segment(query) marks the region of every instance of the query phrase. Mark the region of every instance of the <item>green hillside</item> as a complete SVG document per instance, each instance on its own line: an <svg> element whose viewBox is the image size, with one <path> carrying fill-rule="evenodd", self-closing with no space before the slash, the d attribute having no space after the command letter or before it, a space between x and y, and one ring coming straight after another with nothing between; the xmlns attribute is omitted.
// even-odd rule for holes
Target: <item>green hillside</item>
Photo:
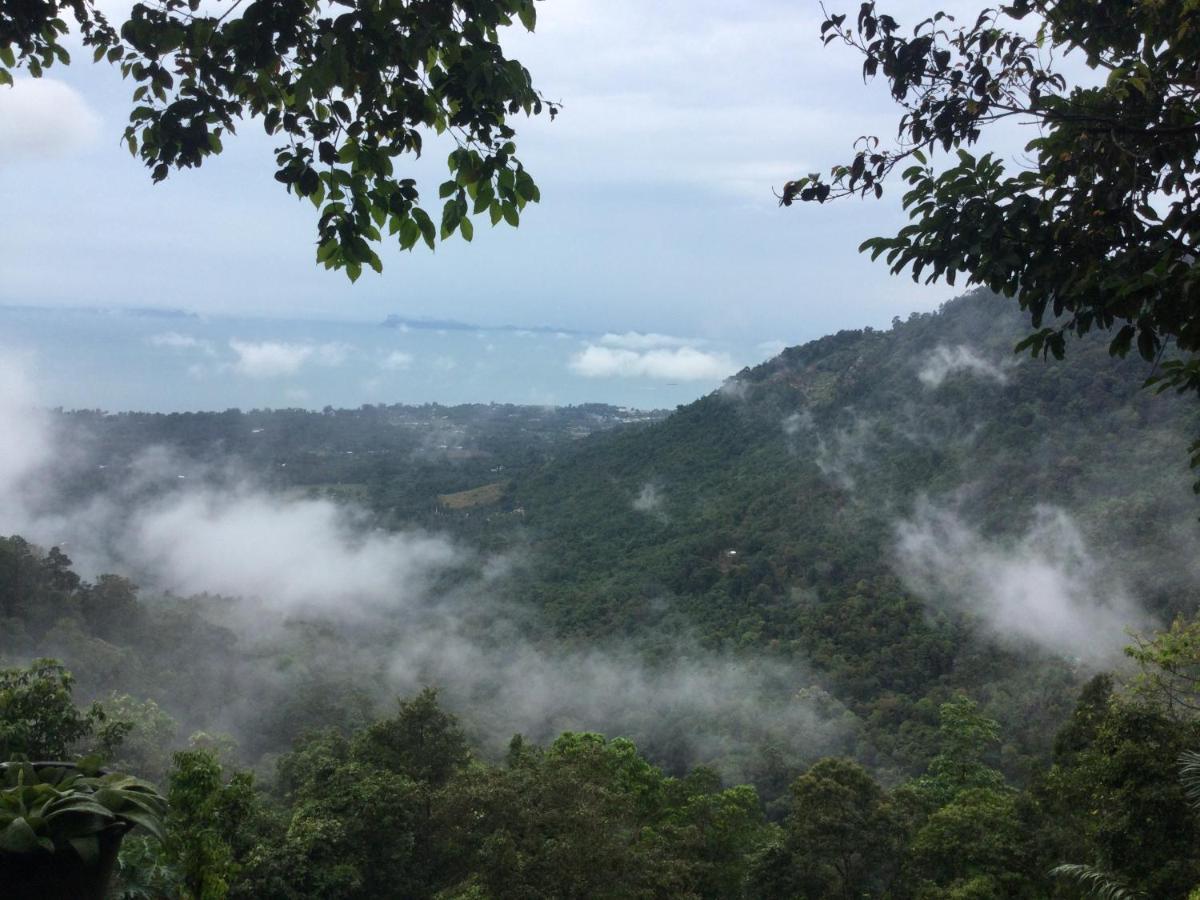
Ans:
<svg viewBox="0 0 1200 900"><path fill-rule="evenodd" d="M927 758L923 734L933 727L932 704L958 686L972 690L1020 738L1007 749L1007 765L1019 770L1041 751L1084 671L1071 656L998 641L961 608L929 607L898 576L897 526L926 508L949 509L984 539L1005 547L1021 541L1045 506L1068 514L1097 564L1118 565L1131 596L1161 618L1196 606L1185 547L1194 547L1198 529L1185 452L1200 423L1192 404L1139 389L1148 369L1139 361L1113 359L1099 339L1070 347L1070 364L1012 356L1025 324L1010 304L980 292L883 330L848 331L787 350L649 429L593 437L574 453L509 488L523 508L534 561L519 592L547 615L557 635L582 642L615 635L661 646L668 635L694 635L704 646L768 654L815 666L832 691L870 725L869 755L910 767Z"/></svg>
<svg viewBox="0 0 1200 900"><path fill-rule="evenodd" d="M0 744L8 757L51 758L92 753L159 783L170 806L166 845L132 834L121 853L121 896L512 898L537 897L1063 897L1081 896L1053 866L1092 861L1152 897L1187 897L1197 883L1195 785L1200 627L1184 618L1130 662L1120 652L1134 637L1196 612L1197 507L1185 461L1200 419L1191 403L1142 392L1143 366L1111 358L1100 341L1072 346L1069 365L1011 357L1024 325L1006 304L980 293L881 331L844 332L785 352L655 424L621 410L469 409L452 429L442 408L405 433L406 408L171 417L63 414L78 453L63 455L41 530L78 516L104 540L65 546L81 559L111 545L113 566L144 581L87 571L60 548L0 537ZM238 434L274 443L216 466ZM203 581L234 572L216 592L188 593L200 559ZM423 451L424 426L438 429L434 452Z"/></svg>

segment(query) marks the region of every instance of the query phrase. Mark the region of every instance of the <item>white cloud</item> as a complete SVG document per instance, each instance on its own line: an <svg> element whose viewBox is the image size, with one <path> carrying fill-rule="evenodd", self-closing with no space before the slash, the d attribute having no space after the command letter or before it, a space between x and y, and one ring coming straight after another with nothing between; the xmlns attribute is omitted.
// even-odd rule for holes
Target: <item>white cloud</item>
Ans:
<svg viewBox="0 0 1200 900"><path fill-rule="evenodd" d="M24 503L21 498L22 492L28 488L31 476L46 462L52 448L52 436L46 416L36 405L35 389L27 373L30 362L28 357L16 355L0 355L0 420L6 424L0 431L0 534L12 533L23 517Z"/></svg>
<svg viewBox="0 0 1200 900"><path fill-rule="evenodd" d="M152 346L176 350L196 350L211 356L214 352L211 342L177 332L164 332L152 336L147 339Z"/></svg>
<svg viewBox="0 0 1200 900"><path fill-rule="evenodd" d="M782 424L782 428L785 434L790 437L797 435L802 431L814 428L811 412L807 410L802 411L790 414L783 419Z"/></svg>
<svg viewBox="0 0 1200 900"><path fill-rule="evenodd" d="M240 374L256 378L266 378L293 375L310 361L324 366L335 367L341 365L353 349L350 345L342 343L330 343L319 345L270 341L258 342L247 342L231 338L229 345L237 357L231 368Z"/></svg>
<svg viewBox="0 0 1200 900"><path fill-rule="evenodd" d="M11 88L0 88L0 161L37 160L70 156L96 143L101 127L101 119L74 88L54 78L16 78Z"/></svg>
<svg viewBox="0 0 1200 900"><path fill-rule="evenodd" d="M818 427L810 411L806 409L786 416L782 422L783 433L792 440L803 434L810 434L816 439L812 460L824 476L844 490L853 490L856 484L856 475L870 459L868 447L875 434L875 423L869 419L853 414L847 423L822 429ZM845 412L853 412L847 408Z"/></svg>
<svg viewBox="0 0 1200 900"><path fill-rule="evenodd" d="M315 360L318 364L329 367L336 367L341 366L355 349L352 345L342 342L332 342L318 345L315 354Z"/></svg>
<svg viewBox="0 0 1200 900"><path fill-rule="evenodd" d="M637 511L652 514L660 514L665 501L665 496L653 483L647 483L642 486L639 494L632 503L632 508Z"/></svg>
<svg viewBox="0 0 1200 900"><path fill-rule="evenodd" d="M744 401L749 394L750 390L749 383L735 376L726 379L717 390L717 395L727 400L734 401Z"/></svg>
<svg viewBox="0 0 1200 900"><path fill-rule="evenodd" d="M729 375L737 368L727 354L703 352L692 347L681 347L674 349L655 349L644 352L593 345L589 345L583 351L572 358L569 365L576 373L589 378L624 377L643 377L677 381L717 380Z"/></svg>
<svg viewBox="0 0 1200 900"><path fill-rule="evenodd" d="M413 355L399 350L390 352L381 362L379 366L383 369L393 371L404 370L410 368L413 362Z"/></svg>
<svg viewBox="0 0 1200 900"><path fill-rule="evenodd" d="M987 360L974 350L966 345L955 346L939 345L925 360L918 374L920 381L928 387L937 389L950 375L962 372L993 380L1001 384L1007 383L1008 376L1003 367Z"/></svg>
<svg viewBox="0 0 1200 900"><path fill-rule="evenodd" d="M221 623L236 630L244 643L237 678L245 690L222 704L222 717L236 733L252 733L262 713L292 683L281 677L271 643L289 619L318 617L334 629L353 626L354 652L342 644L312 645L316 655L336 648L338 664L373 673L372 685L387 671L380 691L407 693L432 683L443 689L449 708L465 704L489 750L501 751L514 729L541 743L567 729L626 734L695 763L721 764L732 781L746 777L737 768L753 748L769 743L798 748L809 758L845 752L854 723L847 710L797 691L808 679L801 662L717 655L699 650L676 632L674 656L650 663L621 645L555 652L527 639L529 620L501 599L508 560L479 558L442 536L374 529L370 515L345 504L275 493L230 473L191 464L166 449L151 447L131 462L124 482L81 506L61 503L59 480L48 476L71 450L41 412L23 365L0 355L0 502L0 533L20 533L41 545L63 544L85 576L111 570L130 574L149 591L220 594ZM482 571L479 579L445 578L468 563Z"/></svg>
<svg viewBox="0 0 1200 900"><path fill-rule="evenodd" d="M274 377L295 374L313 354L313 348L309 345L274 342L249 343L232 338L230 346L238 357L232 368L241 374L255 378Z"/></svg>
<svg viewBox="0 0 1200 900"><path fill-rule="evenodd" d="M240 490L206 489L170 496L157 506L140 512L129 536L141 563L160 575L165 586L182 593L216 592L247 597L274 611L293 610L338 609L345 615L357 607L400 604L420 592L428 577L456 561L456 552L446 540L426 536L364 531L354 514L327 500L284 501L246 486Z"/></svg>
<svg viewBox="0 0 1200 900"><path fill-rule="evenodd" d="M696 340L655 333L644 333L632 331L623 334L607 333L600 338L600 343L609 346L640 351L664 347L680 347L702 343Z"/></svg>
<svg viewBox="0 0 1200 900"><path fill-rule="evenodd" d="M1127 629L1146 629L1153 621L1091 553L1075 521L1062 510L1046 507L1037 508L1033 524L1022 534L1007 540L989 537L965 523L955 512L926 505L897 527L898 570L908 587L928 602L963 610L979 618L998 639L1017 646L1029 645L1100 664L1117 656L1128 641Z"/></svg>

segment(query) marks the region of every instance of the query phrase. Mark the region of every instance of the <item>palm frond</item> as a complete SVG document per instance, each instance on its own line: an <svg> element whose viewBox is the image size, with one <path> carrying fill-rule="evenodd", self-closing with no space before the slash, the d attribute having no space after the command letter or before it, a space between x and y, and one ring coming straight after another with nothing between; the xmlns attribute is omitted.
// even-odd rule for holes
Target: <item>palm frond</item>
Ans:
<svg viewBox="0 0 1200 900"><path fill-rule="evenodd" d="M1195 808L1200 809L1200 752L1194 751L1185 751L1179 756L1180 774L1180 780L1184 787L1189 803Z"/></svg>
<svg viewBox="0 0 1200 900"><path fill-rule="evenodd" d="M1072 881L1095 900L1141 900L1144 895L1128 887L1108 873L1091 866L1075 864L1063 864L1052 869L1050 874L1055 877ZM1196 760L1200 764L1200 755Z"/></svg>

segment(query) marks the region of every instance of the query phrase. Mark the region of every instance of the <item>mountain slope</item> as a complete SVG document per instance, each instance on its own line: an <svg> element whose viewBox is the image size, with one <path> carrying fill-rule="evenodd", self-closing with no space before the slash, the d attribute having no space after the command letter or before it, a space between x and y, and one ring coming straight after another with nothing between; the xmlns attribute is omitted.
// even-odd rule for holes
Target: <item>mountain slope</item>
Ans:
<svg viewBox="0 0 1200 900"><path fill-rule="evenodd" d="M922 758L920 729L934 701L961 687L981 696L1020 736L1007 762L1018 769L1040 748L1083 675L1112 660L1127 627L1142 627L1195 605L1196 508L1191 496L1185 449L1200 427L1194 406L1138 389L1148 373L1141 361L1111 359L1102 340L1077 341L1064 362L1014 358L1012 348L1026 327L1011 302L979 292L881 331L846 331L791 350L732 379L725 388L678 410L665 422L639 431L601 436L514 486L533 556L519 592L547 615L556 634L584 642L619 635L667 653L676 635L692 635L708 646L774 655L815 666L834 693L871 726L866 754L880 753L908 766Z"/></svg>

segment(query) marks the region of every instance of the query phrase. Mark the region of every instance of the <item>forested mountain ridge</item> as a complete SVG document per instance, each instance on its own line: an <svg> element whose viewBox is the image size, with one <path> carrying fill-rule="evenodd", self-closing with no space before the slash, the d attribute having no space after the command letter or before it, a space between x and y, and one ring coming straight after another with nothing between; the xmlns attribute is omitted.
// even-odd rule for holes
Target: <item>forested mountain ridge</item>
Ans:
<svg viewBox="0 0 1200 900"><path fill-rule="evenodd" d="M150 600L147 615L195 615L235 632L213 642L216 674L277 659L330 698L305 712L277 707L278 725L251 736L252 757L288 741L297 722L315 722L337 705L357 723L389 684L387 656L415 652L421 662L405 664L406 684L455 682L461 669L473 674L445 697L475 709L492 727L488 683L502 682L514 697L539 697L520 661L549 653L556 661L538 677L574 686L581 659L611 675L636 656L653 686L689 693L677 663L758 667L749 691L767 691L769 716L750 699L717 727L719 735L741 734L734 749L681 748L693 708L670 716L574 699L564 686L545 714L532 699L522 726L538 732L579 724L627 729L660 760L720 762L747 777L763 769L754 747L767 744L791 771L836 748L883 772L919 773L933 752L938 704L964 689L1002 723L1008 738L996 762L1020 780L1043 758L1083 679L1118 659L1129 629L1146 630L1196 606L1194 510L1185 450L1200 421L1190 403L1140 390L1144 364L1111 358L1100 340L1079 342L1070 365L1012 356L1026 323L1007 303L980 292L881 330L847 331L787 350L657 423L615 408L405 407L181 415L59 413L56 420L87 463L60 476L52 526L77 499L114 497L138 511L199 489L203 502L154 516L136 535L116 533L110 544L149 543L137 553L113 546L151 591L193 592L209 582L213 566L266 572L248 584L234 573L206 591L258 594L288 629L261 641L237 616L256 618L253 602L218 598ZM374 532L417 524L459 543L446 557L481 554L455 576L438 576L417 607L395 606L358 553L362 523L290 533L296 495L367 509ZM88 649L78 628L53 641L88 689L135 689L147 660L166 666L173 640L155 625L130 657ZM320 625L362 581L376 595L375 625ZM244 479L205 492L200 484L231 458L268 490L244 511L229 499L246 492ZM141 474L131 501L116 488L149 445L167 448L170 465L155 462L150 490ZM220 543L235 524L238 538L282 543L278 554L232 563ZM212 560L179 560L201 532L215 545ZM259 714L239 707L212 724L238 732ZM270 567L312 564L317 591ZM183 721L204 724L221 705L216 689ZM382 558L404 559L416 545L402 536L378 548ZM155 583L164 560L189 566L190 577ZM457 669L438 641L464 641L471 648ZM15 633L6 645L26 658L40 649ZM788 720L788 707L820 713L808 726ZM745 733L754 721L789 721L775 732ZM481 652L505 673L478 672ZM348 658L343 649L358 642L371 648ZM706 667L707 685L725 677ZM322 522L333 513L309 505ZM743 704L731 690L725 707Z"/></svg>
<svg viewBox="0 0 1200 900"><path fill-rule="evenodd" d="M934 726L930 702L953 688L967 688L1019 735L1007 763L1023 770L1067 708L1071 686L1100 658L1111 660L1131 629L1195 608L1198 594L1188 552L1198 534L1185 452L1200 423L1192 404L1140 389L1149 369L1139 361L1114 359L1101 340L1079 341L1070 365L1012 355L1027 325L1010 304L981 291L883 330L842 332L783 352L647 430L594 437L510 490L523 509L535 561L522 589L566 637L585 640L617 634L654 645L665 634L692 633L709 647L766 653L815 665L832 691L871 726L870 756L917 768L926 754L920 732ZM1076 634L1050 635L1046 641L1005 638L971 594L999 556L1016 582L998 602L1039 604L1038 590L1071 593L1064 616L1083 611ZM986 558L977 572L925 572L944 561L930 548ZM1100 616L1110 633L1089 636L1088 604L1120 607L1115 616ZM1107 578L1120 585L1120 600L1094 595ZM930 596L954 579L960 582L950 597ZM1022 582L1022 556L1033 556L1033 572ZM1047 565L1055 571L1052 583L1038 583Z"/></svg>
<svg viewBox="0 0 1200 900"><path fill-rule="evenodd" d="M437 495L473 488L486 481L505 481L545 462L569 444L596 431L654 422L666 416L666 411L636 411L599 403L554 408L490 403L448 405L367 404L355 409L265 409L186 413L105 412L98 410L57 411L54 422L76 451L60 477L67 502L101 494L120 484L150 447L167 451L182 471L234 463L253 474L257 481L277 489L348 498L374 509L393 525L411 524L437 506Z"/></svg>
<svg viewBox="0 0 1200 900"><path fill-rule="evenodd" d="M1186 448L1200 416L1186 403L1140 389L1149 369L1141 361L1113 359L1099 342L1079 341L1077 366L1013 356L1012 347L1023 334L1023 321L1001 299L979 294L949 303L937 314L916 315L886 331L849 331L786 350L774 359L737 375L723 389L677 410L667 422L642 432L599 437L514 488L536 533L580 548L605 530L653 537L656 544L683 533L711 532L711 540L689 563L710 579L727 567L718 564L718 548L753 555L767 533L782 541L810 529L815 515L830 539L847 530L873 529L910 510L916 498L954 496L992 532L1019 526L1036 504L1057 504L1098 527L1095 536L1113 547L1191 517ZM807 574L804 567L846 566L856 559L843 548L823 563L816 553L779 558L792 576ZM574 518L565 532L561 523L586 497L606 514ZM628 556L606 555L597 564L632 570ZM635 502L646 485L653 488L651 509ZM868 559L842 573L850 577L872 566ZM624 552L643 551L631 538Z"/></svg>
<svg viewBox="0 0 1200 900"><path fill-rule="evenodd" d="M433 441L396 424L413 410L232 412L184 417L58 413L48 420L70 438L65 452L37 422L12 423L50 464L3 486L8 518L21 514L37 541L0 539L0 661L0 718L0 738L10 755L105 751L112 764L169 786L168 844L128 841L122 889L149 896L204 895L291 898L376 896L398 883L408 897L1079 897L1049 872L1057 862L1093 861L1155 897L1184 897L1200 879L1196 817L1180 780L1180 753L1200 746L1196 720L1172 699L1200 669L1200 631L1186 623L1139 651L1144 680L1120 653L1126 642L1196 612L1196 521L1185 450L1199 422L1190 403L1141 391L1142 366L1110 357L1100 341L1077 345L1070 366L1011 357L1024 324L1006 305L980 293L881 331L845 332L788 350L656 423L615 410L426 409Z"/></svg>

